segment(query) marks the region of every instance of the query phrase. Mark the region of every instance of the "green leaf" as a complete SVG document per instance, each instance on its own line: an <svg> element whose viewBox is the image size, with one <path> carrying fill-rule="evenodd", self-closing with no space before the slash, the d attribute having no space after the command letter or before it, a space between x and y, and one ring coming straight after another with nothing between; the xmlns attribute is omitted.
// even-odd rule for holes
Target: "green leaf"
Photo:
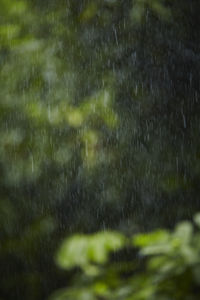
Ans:
<svg viewBox="0 0 200 300"><path fill-rule="evenodd" d="M195 214L194 218L193 218L195 223L199 228L200 226L200 213L196 213L198 214Z"/></svg>
<svg viewBox="0 0 200 300"><path fill-rule="evenodd" d="M125 240L123 236L119 233L109 231L111 232L101 232L96 234L90 235L75 235L68 239L64 241L57 255L56 259L59 266L63 268L68 269L72 268L76 266L82 267L84 269L89 266L93 263L104 263L107 261L108 257L110 251L114 251L120 249L124 244Z"/></svg>
<svg viewBox="0 0 200 300"><path fill-rule="evenodd" d="M174 237L179 239L181 242L182 243L189 243L191 239L193 230L192 224L190 222L184 221L186 222L183 222L177 225L174 233Z"/></svg>

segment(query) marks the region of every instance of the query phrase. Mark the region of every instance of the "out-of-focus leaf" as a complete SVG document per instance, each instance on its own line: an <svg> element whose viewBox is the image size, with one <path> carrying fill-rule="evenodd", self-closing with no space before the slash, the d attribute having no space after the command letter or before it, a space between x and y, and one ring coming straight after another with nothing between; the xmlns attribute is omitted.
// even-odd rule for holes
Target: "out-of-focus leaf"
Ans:
<svg viewBox="0 0 200 300"><path fill-rule="evenodd" d="M166 253L170 251L171 247L170 242L169 244L170 238L170 236L168 232L164 230L159 230L152 233L146 234L140 234L133 237L133 244L141 248L141 253L145 255L157 254L162 253Z"/></svg>
<svg viewBox="0 0 200 300"><path fill-rule="evenodd" d="M68 269L75 267L81 267L85 268L92 263L96 263L100 264L105 263L111 250L114 251L120 249L124 244L124 237L120 233L114 232L101 232L93 235L75 235L63 242L62 246L58 252L56 260L59 266L63 268Z"/></svg>
<svg viewBox="0 0 200 300"><path fill-rule="evenodd" d="M195 224L199 227L200 227L200 213L196 213L198 214L195 214L194 219Z"/></svg>
<svg viewBox="0 0 200 300"><path fill-rule="evenodd" d="M179 239L181 242L182 243L189 243L191 238L192 238L192 234L193 230L192 224L189 222L183 222L179 224L178 224L176 228L174 233L174 237Z"/></svg>

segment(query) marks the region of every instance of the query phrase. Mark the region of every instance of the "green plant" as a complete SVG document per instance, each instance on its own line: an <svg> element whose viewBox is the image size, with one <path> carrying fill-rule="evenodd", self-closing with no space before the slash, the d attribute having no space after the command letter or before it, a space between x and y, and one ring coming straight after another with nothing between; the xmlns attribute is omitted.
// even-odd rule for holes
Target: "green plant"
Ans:
<svg viewBox="0 0 200 300"><path fill-rule="evenodd" d="M51 299L58 300L70 299L79 300L101 299L146 300L168 300L199 299L200 277L200 213L194 216L194 223L186 221L178 224L172 232L165 230L159 230L126 238L121 234L114 232L103 232L91 235L81 235L73 236L65 241L58 252L57 257L57 262L60 267L69 270L75 267L80 267L82 272L75 276L74 286L57 292ZM113 259L110 253L131 246L139 248L138 253L131 261L126 261L126 257L119 259Z"/></svg>

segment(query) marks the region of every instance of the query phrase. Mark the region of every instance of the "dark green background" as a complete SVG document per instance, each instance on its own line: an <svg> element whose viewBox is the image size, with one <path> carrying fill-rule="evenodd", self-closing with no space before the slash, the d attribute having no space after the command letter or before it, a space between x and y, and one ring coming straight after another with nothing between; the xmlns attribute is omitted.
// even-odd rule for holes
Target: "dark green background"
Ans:
<svg viewBox="0 0 200 300"><path fill-rule="evenodd" d="M200 123L199 86L200 58L200 5L198 0L176 0L172 1L150 0L139 1L107 0L57 0L36 1L0 0L0 242L0 299L44 299L56 289L66 284L67 275L69 285L71 277L55 267L53 256L63 237L76 232L93 232L106 228L117 229L127 234L149 230L160 227L172 227L177 221L190 218L200 207L199 195L200 185Z"/></svg>

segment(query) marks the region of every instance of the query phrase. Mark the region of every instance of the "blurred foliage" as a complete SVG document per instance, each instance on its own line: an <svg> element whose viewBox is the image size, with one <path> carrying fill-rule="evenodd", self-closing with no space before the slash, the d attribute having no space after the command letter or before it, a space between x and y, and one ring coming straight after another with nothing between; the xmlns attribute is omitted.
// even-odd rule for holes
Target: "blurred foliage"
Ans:
<svg viewBox="0 0 200 300"><path fill-rule="evenodd" d="M178 221L191 218L194 212L200 209L199 195L200 159L199 118L200 114L199 97L200 91L199 80L200 76L199 43L200 28L199 19L200 4L198 0L78 0L0 0L0 188L0 274L3 274L0 284L0 299L44 299L54 290L65 285L67 276L70 285L72 275L54 266L53 256L62 238L70 234L94 233L99 230L108 229L130 234L160 227L171 227ZM99 251L104 259L112 247L105 250L99 249L86 251ZM92 239L87 242L89 247L93 247ZM92 273L97 271L89 264ZM103 238L103 246L108 244Z"/></svg>
<svg viewBox="0 0 200 300"><path fill-rule="evenodd" d="M186 221L178 224L174 231L159 230L144 234L139 234L132 237L122 239L122 235L110 232L103 232L93 235L82 235L71 237L65 241L58 253L58 264L64 268L69 269L80 266L84 274L76 275L75 279L74 286L59 291L53 295L50 299L59 300L65 300L69 299L82 300L105 299L149 300L158 299L169 300L199 299L200 279L200 213L194 216L194 223ZM122 261L116 251L120 248L129 247L129 251L134 251L130 248L131 244L139 249L138 255L131 261ZM111 256L111 251L115 251L115 259ZM103 259L99 255L99 249L103 255ZM91 272L92 267L95 268L95 273Z"/></svg>
<svg viewBox="0 0 200 300"><path fill-rule="evenodd" d="M90 261L98 263L103 263L106 261L108 253L112 250L116 250L124 245L124 240L123 236L118 233L112 232L105 232L103 233L97 233L92 236L87 236L75 235L63 243L62 247L59 252L57 260L58 264L62 267L67 269L75 266L79 266L83 268L87 272L90 267Z"/></svg>

